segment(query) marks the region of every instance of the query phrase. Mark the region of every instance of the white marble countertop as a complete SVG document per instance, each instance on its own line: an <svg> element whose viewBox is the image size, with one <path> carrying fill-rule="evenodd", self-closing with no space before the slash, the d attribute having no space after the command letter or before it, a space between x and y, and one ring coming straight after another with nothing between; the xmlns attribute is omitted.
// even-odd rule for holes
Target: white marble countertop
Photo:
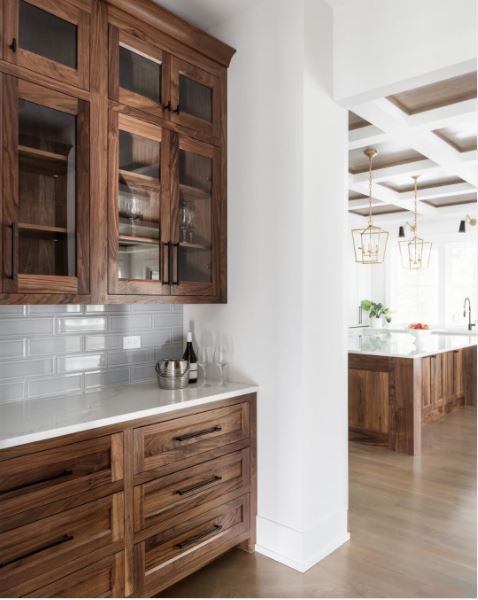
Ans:
<svg viewBox="0 0 478 600"><path fill-rule="evenodd" d="M212 384L207 387L194 385L182 390L169 391L159 388L156 382L149 383L109 387L100 391L81 395L21 401L0 405L0 449L11 447L124 422L140 418L168 413L176 410L200 405L258 391L258 386L245 384L227 383L223 386L219 384Z"/></svg>
<svg viewBox="0 0 478 600"><path fill-rule="evenodd" d="M348 337L348 345L349 353L404 358L419 358L458 349L477 345L477 335L440 335L426 332L419 337L409 333L398 333L385 330L371 330L351 333Z"/></svg>

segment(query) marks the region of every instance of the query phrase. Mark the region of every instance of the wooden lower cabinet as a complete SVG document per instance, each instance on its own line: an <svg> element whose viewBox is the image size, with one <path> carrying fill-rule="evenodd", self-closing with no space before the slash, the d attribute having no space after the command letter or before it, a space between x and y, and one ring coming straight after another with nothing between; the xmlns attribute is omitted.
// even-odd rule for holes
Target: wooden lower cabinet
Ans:
<svg viewBox="0 0 478 600"><path fill-rule="evenodd" d="M237 544L249 550L254 547L256 502L255 465L255 395L247 395L192 409L184 409L162 417L151 417L134 422L0 451L0 597L98 597L153 596Z"/></svg>

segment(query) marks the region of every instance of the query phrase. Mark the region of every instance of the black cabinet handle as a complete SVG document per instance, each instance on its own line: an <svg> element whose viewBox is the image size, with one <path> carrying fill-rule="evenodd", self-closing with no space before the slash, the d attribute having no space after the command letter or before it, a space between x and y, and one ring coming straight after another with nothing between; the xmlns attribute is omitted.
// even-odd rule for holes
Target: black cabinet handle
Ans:
<svg viewBox="0 0 478 600"><path fill-rule="evenodd" d="M73 536L66 534L59 538L45 545L41 546L26 553L20 556L6 561L0 562L0 568L3 568L9 565L29 557L51 548L62 544L73 539Z"/></svg>
<svg viewBox="0 0 478 600"><path fill-rule="evenodd" d="M17 247L18 227L16 222L11 224L12 235L11 242L11 280L17 280Z"/></svg>
<svg viewBox="0 0 478 600"><path fill-rule="evenodd" d="M167 252L166 260L165 261L163 256L163 268L165 263L167 267L167 278L163 278L163 283L166 285L170 285L171 281L171 246L170 242L168 242L163 244L163 252Z"/></svg>
<svg viewBox="0 0 478 600"><path fill-rule="evenodd" d="M71 475L74 472L71 470L63 470L63 471L55 475L46 478L31 482L2 491L0 494L0 496L6 494L23 489L27 488L31 486L49 482L64 477Z"/></svg>
<svg viewBox="0 0 478 600"><path fill-rule="evenodd" d="M163 106L163 110L171 112L171 103L170 101L165 105Z"/></svg>
<svg viewBox="0 0 478 600"><path fill-rule="evenodd" d="M222 431L222 428L219 424L211 428L178 436L173 439L180 442L199 437L220 431Z"/></svg>
<svg viewBox="0 0 478 600"><path fill-rule="evenodd" d="M183 549L192 545L204 538L216 532L221 530L223 526L216 523L214 526L209 529L186 540L175 545L178 548Z"/></svg>
<svg viewBox="0 0 478 600"><path fill-rule="evenodd" d="M180 114L180 104L178 104L175 110L171 111L178 115Z"/></svg>
<svg viewBox="0 0 478 600"><path fill-rule="evenodd" d="M180 260L180 245L179 243L172 244L172 245L176 250L175 256L176 260L175 278L171 281L172 285L180 285L180 268L179 264Z"/></svg>
<svg viewBox="0 0 478 600"><path fill-rule="evenodd" d="M17 41L15 37L12 40L11 45L10 43L9 47L13 52L16 52L17 48Z"/></svg>
<svg viewBox="0 0 478 600"><path fill-rule="evenodd" d="M207 480L198 483L187 488L179 489L175 493L181 496L185 495L193 491L200 489L218 481L222 481L222 476L213 475L213 477Z"/></svg>

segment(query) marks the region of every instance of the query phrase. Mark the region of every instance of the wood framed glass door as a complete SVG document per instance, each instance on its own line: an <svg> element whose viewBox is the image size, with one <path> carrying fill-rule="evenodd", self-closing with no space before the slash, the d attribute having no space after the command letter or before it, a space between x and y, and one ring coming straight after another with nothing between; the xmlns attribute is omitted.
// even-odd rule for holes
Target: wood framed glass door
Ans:
<svg viewBox="0 0 478 600"><path fill-rule="evenodd" d="M221 82L216 76L198 67L188 63L172 55L171 60L171 108L170 117L173 122L190 130L193 137L205 138L212 143L220 143L220 122L222 101L221 96Z"/></svg>
<svg viewBox="0 0 478 600"><path fill-rule="evenodd" d="M5 0L4 55L7 60L32 71L46 75L61 82L65 82L89 90L89 30L90 14L65 0L61 2L53 2L49 0Z"/></svg>
<svg viewBox="0 0 478 600"><path fill-rule="evenodd" d="M171 247L169 236L169 203L165 183L168 179L168 147L169 133L158 126L138 118L110 110L109 160L111 172L109 179L109 294L144 294L148 295L169 294Z"/></svg>
<svg viewBox="0 0 478 600"><path fill-rule="evenodd" d="M4 147L3 176L4 207L3 216L4 259L3 263L4 291L12 293L49 293L84 294L89 292L89 104L83 101L9 76L5 76L3 88L3 143Z"/></svg>
<svg viewBox="0 0 478 600"><path fill-rule="evenodd" d="M173 245L172 268L172 295L215 296L218 292L220 261L221 190L220 150L213 146L202 143L182 135L174 135L175 143L172 151L175 158L172 165L171 182L172 213L171 218L171 240Z"/></svg>
<svg viewBox="0 0 478 600"><path fill-rule="evenodd" d="M125 105L146 111L159 116L163 116L164 112L169 112L170 105L168 101L169 95L169 65L168 56L159 48L145 42L115 26L109 25L109 98Z"/></svg>

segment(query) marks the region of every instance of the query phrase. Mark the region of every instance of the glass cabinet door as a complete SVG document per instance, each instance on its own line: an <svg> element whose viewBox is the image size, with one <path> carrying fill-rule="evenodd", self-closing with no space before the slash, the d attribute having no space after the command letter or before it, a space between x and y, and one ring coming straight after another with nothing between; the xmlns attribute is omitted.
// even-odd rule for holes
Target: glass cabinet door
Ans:
<svg viewBox="0 0 478 600"><path fill-rule="evenodd" d="M89 14L66 0L54 3L49 0L5 0L5 23L7 50L6 60L61 81L87 89L89 88Z"/></svg>
<svg viewBox="0 0 478 600"><path fill-rule="evenodd" d="M9 230L6 239L4 271L7 282L3 284L12 292L67 293L79 294L88 292L88 247L89 178L88 103L51 91L46 97L41 87L10 77L5 77L3 110L4 114L4 145L11 151L6 153L4 180L5 200L4 221Z"/></svg>
<svg viewBox="0 0 478 600"><path fill-rule="evenodd" d="M172 236L175 251L172 263L173 267L172 276L172 294L184 295L215 295L217 286L219 250L220 204L219 150L213 147L180 135L177 160L176 175L178 183L176 195L176 206Z"/></svg>
<svg viewBox="0 0 478 600"><path fill-rule="evenodd" d="M152 294L169 293L168 282L164 277L169 277L169 239L162 245L162 227L170 222L162 198L164 194L161 183L162 179L163 132L160 127L123 114L118 114L112 111L110 115L110 128L118 133L110 136L110 166L113 170L110 189L110 246L109 283L110 293L125 294L131 293ZM167 264L163 272L162 266L165 260Z"/></svg>
<svg viewBox="0 0 478 600"><path fill-rule="evenodd" d="M171 118L174 122L194 130L196 136L203 137L215 144L219 141L220 130L219 126L221 107L221 81L212 74L173 56L171 60Z"/></svg>
<svg viewBox="0 0 478 600"><path fill-rule="evenodd" d="M109 51L110 55L109 84L109 95L111 99L123 104L162 116L164 112L163 104L169 108L165 99L167 95L169 86L168 75L168 65L162 50L154 46L147 44L110 24L109 31Z"/></svg>

